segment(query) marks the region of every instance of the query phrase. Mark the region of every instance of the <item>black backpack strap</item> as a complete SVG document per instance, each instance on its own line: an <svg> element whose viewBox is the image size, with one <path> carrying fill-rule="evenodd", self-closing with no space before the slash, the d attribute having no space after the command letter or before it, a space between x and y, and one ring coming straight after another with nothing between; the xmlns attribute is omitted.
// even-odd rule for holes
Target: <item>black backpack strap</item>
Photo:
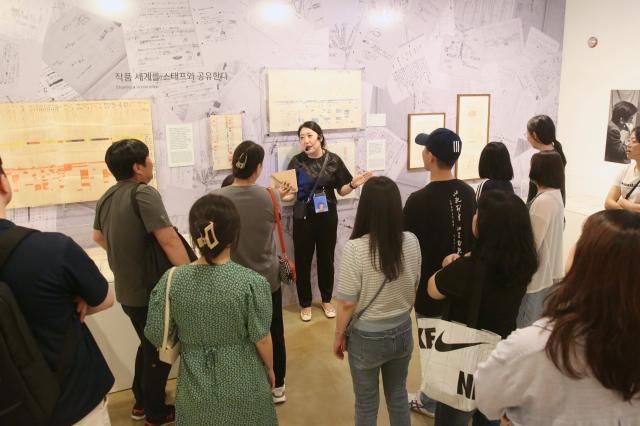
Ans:
<svg viewBox="0 0 640 426"><path fill-rule="evenodd" d="M17 246L29 235L35 232L39 232L38 230L19 226L13 226L2 233L0 240L0 271ZM75 352L76 328L73 324L74 320L65 334L61 353L60 353L55 374L59 384L62 385L66 372L68 371Z"/></svg>
<svg viewBox="0 0 640 426"><path fill-rule="evenodd" d="M142 183L138 183L133 189L130 194L130 202L135 214L140 220L143 224L144 226L144 223L142 219L138 202L136 196L137 196L137 192L140 185L144 185Z"/></svg>
<svg viewBox="0 0 640 426"><path fill-rule="evenodd" d="M34 232L38 232L37 230L18 226L13 226L2 233L0 240L0 269L3 268L5 263L16 248L25 237Z"/></svg>

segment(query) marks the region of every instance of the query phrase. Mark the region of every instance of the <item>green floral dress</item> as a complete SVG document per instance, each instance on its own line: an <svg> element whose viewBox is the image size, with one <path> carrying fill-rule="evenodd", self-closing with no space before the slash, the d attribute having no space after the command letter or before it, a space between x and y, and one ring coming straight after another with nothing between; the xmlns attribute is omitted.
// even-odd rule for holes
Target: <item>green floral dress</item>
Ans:
<svg viewBox="0 0 640 426"><path fill-rule="evenodd" d="M181 344L181 355L176 394L176 423L180 425L243 425L277 425L275 409L266 372L258 353L255 344L269 333L272 314L271 288L265 278L253 271L230 261L223 265L185 265L177 267L173 275L170 293L171 327L176 330ZM167 277L166 272L151 293L145 334L150 341L158 347L162 343L164 309Z"/></svg>

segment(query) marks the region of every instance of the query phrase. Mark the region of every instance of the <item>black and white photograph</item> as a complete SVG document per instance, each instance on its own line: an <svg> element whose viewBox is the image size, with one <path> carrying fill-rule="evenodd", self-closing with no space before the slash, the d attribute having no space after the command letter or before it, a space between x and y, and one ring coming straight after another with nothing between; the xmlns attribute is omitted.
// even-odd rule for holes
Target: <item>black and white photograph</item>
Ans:
<svg viewBox="0 0 640 426"><path fill-rule="evenodd" d="M631 132L637 124L637 119L638 107L640 103L640 90L612 90L609 112L609 120L607 130L604 161L625 164L630 162L626 152L630 139Z"/></svg>

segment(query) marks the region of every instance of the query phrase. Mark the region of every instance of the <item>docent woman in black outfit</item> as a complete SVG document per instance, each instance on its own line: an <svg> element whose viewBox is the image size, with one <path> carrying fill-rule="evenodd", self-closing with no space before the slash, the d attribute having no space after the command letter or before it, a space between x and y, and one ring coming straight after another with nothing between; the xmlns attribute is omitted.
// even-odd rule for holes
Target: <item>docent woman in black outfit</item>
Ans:
<svg viewBox="0 0 640 426"><path fill-rule="evenodd" d="M321 294L323 311L328 318L336 317L335 310L331 303L334 280L334 254L336 242L338 221L336 191L342 196L346 196L364 183L371 176L371 172L362 172L353 177L338 155L327 150L322 128L315 121L306 121L299 127L298 132L302 152L293 157L287 168L296 170L298 190L294 207L293 238L295 254L295 265L297 273L297 292L301 309L300 314L302 321L310 321L312 317L311 309L312 295L310 279L312 258L315 250L317 257L317 266L318 286ZM293 195L282 199L293 199Z"/></svg>

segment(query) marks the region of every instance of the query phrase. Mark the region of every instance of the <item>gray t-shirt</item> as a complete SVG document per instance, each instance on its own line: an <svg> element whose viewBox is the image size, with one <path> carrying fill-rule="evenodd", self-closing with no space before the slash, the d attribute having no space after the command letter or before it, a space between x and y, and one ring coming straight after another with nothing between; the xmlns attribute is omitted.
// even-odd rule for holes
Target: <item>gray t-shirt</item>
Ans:
<svg viewBox="0 0 640 426"><path fill-rule="evenodd" d="M278 273L279 267L276 246L277 233L274 237L275 224L274 207L271 197L266 188L258 185L244 186L236 186L230 185L211 192L229 198L235 205L239 213L241 221L241 227L238 247L231 253L231 257L234 262L251 269L264 276L270 284L272 293L280 288ZM278 212L280 212L280 203L279 194L275 190L275 195L278 206Z"/></svg>
<svg viewBox="0 0 640 426"><path fill-rule="evenodd" d="M109 188L97 202L94 229L102 231L107 243L107 251L109 266L113 272L117 301L123 305L134 307L148 306L150 290L144 284L144 252L146 235L151 232L171 225L159 192L150 185L139 185L134 182L122 181ZM136 214L131 204L131 192L137 186L136 196L144 226Z"/></svg>

